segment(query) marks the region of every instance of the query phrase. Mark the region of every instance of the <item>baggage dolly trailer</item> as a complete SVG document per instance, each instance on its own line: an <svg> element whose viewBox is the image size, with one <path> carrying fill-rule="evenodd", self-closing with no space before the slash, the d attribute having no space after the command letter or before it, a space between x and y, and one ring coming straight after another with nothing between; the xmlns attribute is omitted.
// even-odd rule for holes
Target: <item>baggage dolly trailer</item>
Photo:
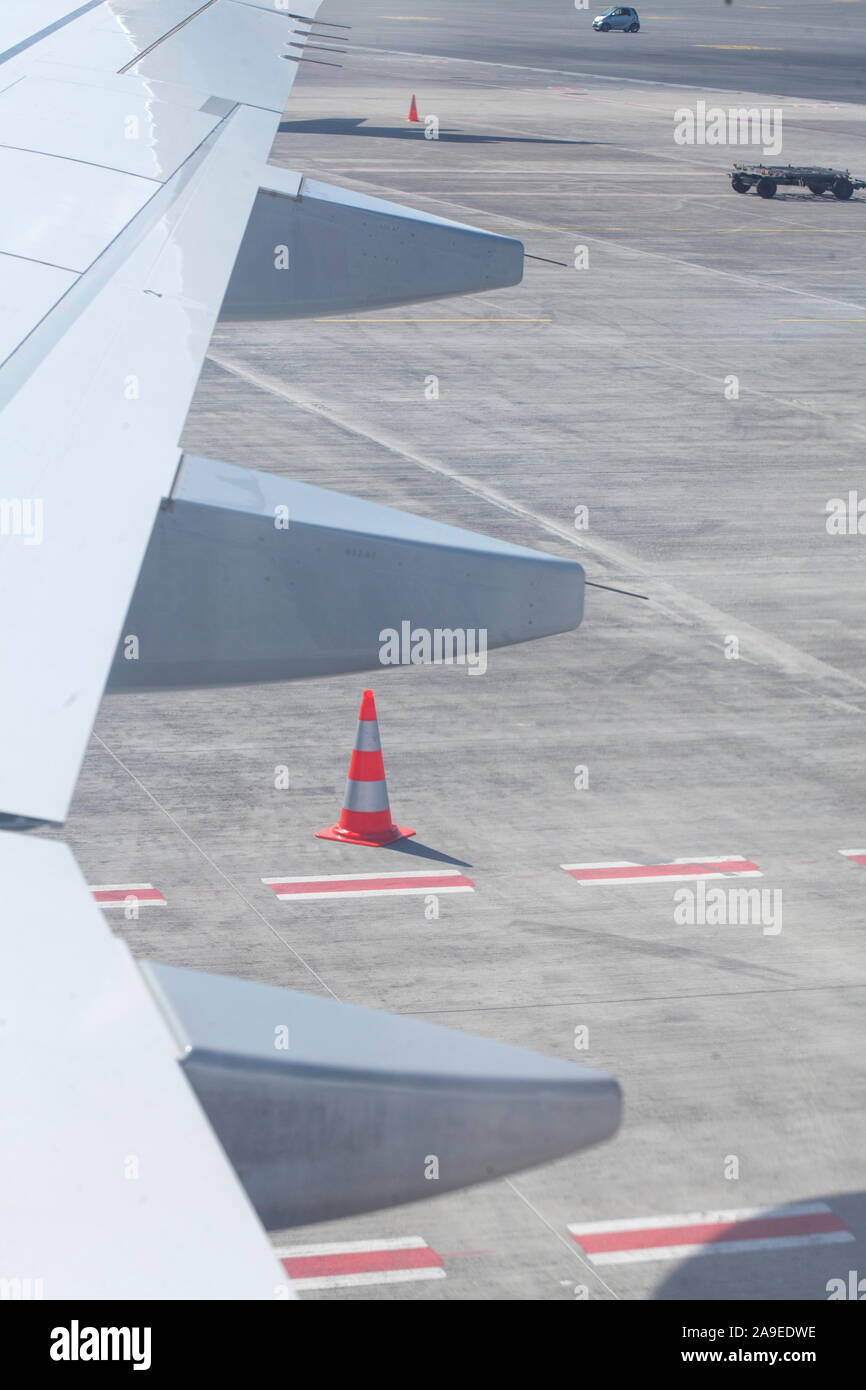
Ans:
<svg viewBox="0 0 866 1390"><path fill-rule="evenodd" d="M804 186L817 197L830 190L837 199L848 200L855 190L866 187L866 181L852 178L849 171L817 166L769 166L734 163L731 175L731 184L735 192L745 194L753 187L760 197L769 198L774 196L779 186Z"/></svg>

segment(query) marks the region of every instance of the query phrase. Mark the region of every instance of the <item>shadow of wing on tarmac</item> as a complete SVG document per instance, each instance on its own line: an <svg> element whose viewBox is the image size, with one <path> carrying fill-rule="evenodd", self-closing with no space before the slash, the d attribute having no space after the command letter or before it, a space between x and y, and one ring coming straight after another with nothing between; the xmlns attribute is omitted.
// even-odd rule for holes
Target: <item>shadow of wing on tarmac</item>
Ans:
<svg viewBox="0 0 866 1390"><path fill-rule="evenodd" d="M700 1253L684 1260L659 1283L651 1297L656 1300L722 1300L757 1301L778 1299L796 1301L866 1298L866 1192L851 1192L819 1197L743 1215L743 1219L725 1223L714 1236L701 1245Z"/></svg>
<svg viewBox="0 0 866 1390"><path fill-rule="evenodd" d="M413 856L437 861L462 867L472 867L469 862L451 856L420 843L413 839L404 839L385 846L387 850Z"/></svg>
<svg viewBox="0 0 866 1390"><path fill-rule="evenodd" d="M411 139L416 140L424 138L422 127L415 125L411 128L367 126L364 118L323 118L280 122L279 132L287 134L360 135L384 138ZM504 143L558 145L597 145L605 142L509 136L479 135L439 130L438 143L446 142L472 144Z"/></svg>

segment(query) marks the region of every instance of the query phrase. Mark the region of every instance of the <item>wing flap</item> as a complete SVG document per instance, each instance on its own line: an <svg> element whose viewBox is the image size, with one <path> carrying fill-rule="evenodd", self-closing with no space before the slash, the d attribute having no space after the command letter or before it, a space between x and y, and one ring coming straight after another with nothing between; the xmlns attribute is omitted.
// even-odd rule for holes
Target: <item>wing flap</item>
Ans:
<svg viewBox="0 0 866 1390"><path fill-rule="evenodd" d="M258 1213L268 1230L311 1223L417 1200L554 1159L612 1137L620 1120L620 1092L614 1079L586 1067L428 1023L283 989L147 962L142 967L172 1023L184 1055L184 1069ZM430 1161L437 1163L436 1182L430 1182Z"/></svg>
<svg viewBox="0 0 866 1390"><path fill-rule="evenodd" d="M486 650L575 628L582 617L584 572L578 563L323 489L209 459L186 456L167 507L160 509L110 676L109 689L146 689L292 679L379 668L383 660L409 662L413 634L430 633L430 662L438 639L441 659L455 658L455 645L471 643L475 669Z"/></svg>
<svg viewBox="0 0 866 1390"><path fill-rule="evenodd" d="M253 208L219 316L224 319L254 319L306 317L394 306L514 285L523 277L523 243L362 193L309 179L290 171L269 167Z"/></svg>

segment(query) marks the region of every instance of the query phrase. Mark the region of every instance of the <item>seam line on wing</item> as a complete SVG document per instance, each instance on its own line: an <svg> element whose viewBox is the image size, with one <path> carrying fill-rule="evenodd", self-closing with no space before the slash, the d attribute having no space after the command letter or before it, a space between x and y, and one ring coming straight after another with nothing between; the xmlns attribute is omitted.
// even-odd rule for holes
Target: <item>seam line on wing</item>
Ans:
<svg viewBox="0 0 866 1390"><path fill-rule="evenodd" d="M142 50L131 60L118 70L118 75L124 74L165 41L187 25L205 10L213 6L218 0L206 0L203 4L181 21Z"/></svg>
<svg viewBox="0 0 866 1390"><path fill-rule="evenodd" d="M90 0L77 9L10 48L0 54L0 63L4 63L73 21L102 4L105 0Z"/></svg>
<svg viewBox="0 0 866 1390"><path fill-rule="evenodd" d="M99 254L30 330L0 364L0 411L38 368L42 359L55 343L54 336L42 352L38 347L39 330L58 313L66 320L59 330L64 332L71 321L83 312L104 286L119 261L127 256L126 243L131 240L134 244L153 227L162 214L166 202L174 202L202 166L238 107L234 108L207 134L166 182L156 184L154 193ZM19 358L20 369L14 360L25 348L29 348L29 363L25 359L27 354Z"/></svg>
<svg viewBox="0 0 866 1390"><path fill-rule="evenodd" d="M167 180L156 179L149 175L138 173L136 171L102 163L96 160L82 159L76 156L57 153L31 146L21 146L0 142L0 149L6 149L50 159L55 159L118 173L126 177L138 179L151 183L157 188L162 186Z"/></svg>

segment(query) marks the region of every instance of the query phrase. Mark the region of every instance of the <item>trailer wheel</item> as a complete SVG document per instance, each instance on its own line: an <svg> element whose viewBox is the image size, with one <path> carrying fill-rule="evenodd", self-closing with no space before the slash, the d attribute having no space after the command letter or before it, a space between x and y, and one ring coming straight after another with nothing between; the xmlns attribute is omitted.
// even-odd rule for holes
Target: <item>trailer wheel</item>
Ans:
<svg viewBox="0 0 866 1390"><path fill-rule="evenodd" d="M852 182L845 178L839 178L834 183L832 187L833 194L837 199L844 200L850 199L854 191Z"/></svg>
<svg viewBox="0 0 866 1390"><path fill-rule="evenodd" d="M826 185L813 183L810 183L806 185L811 193L816 196L822 196L826 189Z"/></svg>
<svg viewBox="0 0 866 1390"><path fill-rule="evenodd" d="M775 196L777 189L777 184L774 179L764 176L759 179L756 185L756 191L760 197L769 199Z"/></svg>
<svg viewBox="0 0 866 1390"><path fill-rule="evenodd" d="M732 176L731 184L734 191L741 194L747 194L749 191L750 185L747 180L744 179L739 176Z"/></svg>

